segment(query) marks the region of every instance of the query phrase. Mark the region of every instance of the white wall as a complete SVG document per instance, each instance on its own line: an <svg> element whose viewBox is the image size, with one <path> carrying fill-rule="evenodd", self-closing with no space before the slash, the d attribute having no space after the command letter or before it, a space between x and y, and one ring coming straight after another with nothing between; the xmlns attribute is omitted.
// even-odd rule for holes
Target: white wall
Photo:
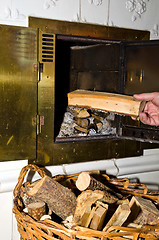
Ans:
<svg viewBox="0 0 159 240"><path fill-rule="evenodd" d="M0 24L15 25L24 26L28 26L28 16L33 16L53 19L73 21L93 23L114 26L137 29L144 30L149 30L151 33L151 39L159 39L158 34L159 16L158 12L159 8L159 0L22 0L0 0Z"/></svg>
<svg viewBox="0 0 159 240"><path fill-rule="evenodd" d="M37 17L54 19L71 21L84 22L113 26L144 30L149 30L151 33L151 39L159 39L158 24L159 26L159 16L158 12L159 8L159 0L0 0L0 24L23 26L28 26L28 16L33 16ZM16 223L14 217L12 217L12 190L17 181L17 179L21 167L27 164L27 161L20 161L22 162L4 163L0 163L0 192L0 215L4 217L0 223L0 238L4 240L18 240L19 236L16 229ZM100 169L107 169L108 172L115 171L120 176L127 176L127 172L131 178L140 178L142 182L156 185L157 190L159 185L159 174L158 153L149 150L148 154L155 154L155 163L156 169L152 168L151 172L145 170L145 174L140 172L136 173L127 171L134 167L138 168L138 161L140 166L147 166L150 170L151 155L150 157L130 159L124 159L124 161L118 161L117 164L113 160L107 161L102 160L93 164L87 163L83 165L69 165L65 166L68 172L81 170L81 168L90 168L88 167L96 168L100 165ZM63 170L64 166L55 168L59 171Z"/></svg>
<svg viewBox="0 0 159 240"><path fill-rule="evenodd" d="M12 214L13 202L13 190L18 181L18 177L21 169L22 169L22 167L26 166L28 162L27 160L21 160L23 161L7 162L0 162L0 213L0 217L1 215L0 222L0 239L7 240L17 240L19 239L19 235L17 231L17 226L14 215Z"/></svg>

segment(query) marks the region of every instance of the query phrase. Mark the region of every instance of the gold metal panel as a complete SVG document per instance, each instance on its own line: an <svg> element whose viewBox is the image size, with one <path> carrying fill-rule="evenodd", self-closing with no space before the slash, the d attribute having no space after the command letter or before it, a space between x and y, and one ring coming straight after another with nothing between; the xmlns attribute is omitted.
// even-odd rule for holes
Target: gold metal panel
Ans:
<svg viewBox="0 0 159 240"><path fill-rule="evenodd" d="M118 40L125 40L127 41L132 40L130 41L137 40L148 40L150 37L150 33L149 31L145 31L130 29L100 25L91 24L83 23L72 22L55 20L38 18L33 17L29 17L29 26L32 27L38 28L45 32L51 32L55 34L60 34L71 35L82 36L107 39Z"/></svg>
<svg viewBox="0 0 159 240"><path fill-rule="evenodd" d="M141 154L140 144L138 144L134 141L128 141L115 139L105 140L103 141L99 140L76 142L59 143L55 142L54 129L55 105L55 97L56 93L55 84L55 71L56 57L55 41L54 44L54 52L53 56L54 60L52 63L42 63L41 53L42 43L42 34L54 34L54 42L56 38L56 34L73 35L107 39L120 40L142 40L147 39L148 41L150 35L148 31L143 31L102 26L90 24L67 22L45 19L30 17L29 20L29 26L39 30L39 62L41 67L40 80L38 84L38 114L44 116L44 124L41 128L41 133L38 137L37 146L37 159L33 163L44 165L53 165L57 164L79 162L92 160L105 159L115 157L121 157L137 155Z"/></svg>
<svg viewBox="0 0 159 240"><path fill-rule="evenodd" d="M50 158L52 158L53 145L54 141L54 111L55 97L54 99L55 94L54 89L55 67L55 35L51 33L51 34L43 32L44 31L39 30L38 38L39 40L38 46L39 52L38 56L39 66L39 71L38 94L38 114L39 116L43 116L43 126L42 124L40 133L37 137L37 159L43 159L44 162L48 163L50 162Z"/></svg>
<svg viewBox="0 0 159 240"><path fill-rule="evenodd" d="M0 89L0 160L36 159L36 125L37 103L37 30L29 28L0 25Z"/></svg>
<svg viewBox="0 0 159 240"><path fill-rule="evenodd" d="M119 158L135 156L141 155L142 154L142 150L140 146L140 142L133 141L129 140L109 139L108 140L100 141L92 141L84 142L58 143L54 143L52 146L52 155L49 156L47 153L43 151L43 156L42 154L38 156L38 158L34 161L30 161L30 163L35 163L42 166L49 165L66 164L80 162L84 162L104 159Z"/></svg>

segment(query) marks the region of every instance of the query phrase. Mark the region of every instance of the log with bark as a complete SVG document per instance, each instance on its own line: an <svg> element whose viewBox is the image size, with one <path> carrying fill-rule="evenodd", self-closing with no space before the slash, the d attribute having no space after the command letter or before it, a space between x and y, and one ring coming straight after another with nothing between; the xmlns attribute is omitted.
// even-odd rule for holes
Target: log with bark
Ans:
<svg viewBox="0 0 159 240"><path fill-rule="evenodd" d="M75 91L68 93L68 105L71 106L75 106L89 108L103 110L120 114L133 116L134 117L138 117L139 113L139 112L143 111L145 105L145 101L140 101L136 100L131 96L118 94L114 94L105 92L90 91L82 90L75 90Z"/></svg>
<svg viewBox="0 0 159 240"><path fill-rule="evenodd" d="M46 214L46 207L44 202L32 202L34 203L30 203L28 206L28 214L36 220L40 220L42 216Z"/></svg>
<svg viewBox="0 0 159 240"><path fill-rule="evenodd" d="M64 220L69 216L74 214L76 206L76 197L74 193L69 189L51 178L51 177L46 176L43 178L36 184L34 186L27 194L30 196L34 197L36 199L44 202L48 204L49 209L53 211L53 212Z"/></svg>
<svg viewBox="0 0 159 240"><path fill-rule="evenodd" d="M104 198L103 200L108 203L113 203L119 200L119 198L122 198L122 195L119 193L114 192L112 189L101 182L97 180L87 172L83 172L81 173L80 173L77 179L76 183L76 187L81 191L83 191L87 189L94 190L100 190L104 192Z"/></svg>

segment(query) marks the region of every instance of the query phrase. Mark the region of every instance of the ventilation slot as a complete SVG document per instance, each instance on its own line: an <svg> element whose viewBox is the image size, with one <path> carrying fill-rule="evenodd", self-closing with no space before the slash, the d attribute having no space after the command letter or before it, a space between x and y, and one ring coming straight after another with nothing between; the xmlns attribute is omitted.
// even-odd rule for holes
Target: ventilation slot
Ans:
<svg viewBox="0 0 159 240"><path fill-rule="evenodd" d="M54 51L53 53L54 47L54 36L51 34L42 34L42 53L41 51L42 55L41 53L42 58L42 62L53 62L53 55Z"/></svg>

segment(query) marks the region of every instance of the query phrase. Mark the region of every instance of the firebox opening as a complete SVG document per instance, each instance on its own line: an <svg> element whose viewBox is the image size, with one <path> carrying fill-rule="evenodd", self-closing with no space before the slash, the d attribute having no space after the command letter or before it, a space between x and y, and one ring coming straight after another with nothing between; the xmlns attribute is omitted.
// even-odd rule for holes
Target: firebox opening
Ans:
<svg viewBox="0 0 159 240"><path fill-rule="evenodd" d="M56 35L56 45L55 76L55 117L54 130L55 142L67 141L86 140L109 138L114 138L116 135L116 131L117 119L115 114L107 112L90 109L80 109L82 108L68 106L67 93L74 90L79 89L102 91L115 93L119 93L119 56L120 46L119 41L115 41L77 37L61 35ZM78 117L81 112L86 113L86 117Z"/></svg>

